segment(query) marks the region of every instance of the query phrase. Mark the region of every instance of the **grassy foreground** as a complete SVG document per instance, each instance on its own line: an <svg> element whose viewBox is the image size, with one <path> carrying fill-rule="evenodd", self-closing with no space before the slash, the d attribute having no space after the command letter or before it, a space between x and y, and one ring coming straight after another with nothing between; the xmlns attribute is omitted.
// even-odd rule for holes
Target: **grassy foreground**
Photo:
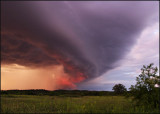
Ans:
<svg viewBox="0 0 160 114"><path fill-rule="evenodd" d="M1 112L4 113L152 113L158 113L159 110L145 110L143 106L141 107L137 107L130 97L129 99L128 99L122 96L93 96L73 97L69 97L49 96L41 96L23 95L1 95Z"/></svg>

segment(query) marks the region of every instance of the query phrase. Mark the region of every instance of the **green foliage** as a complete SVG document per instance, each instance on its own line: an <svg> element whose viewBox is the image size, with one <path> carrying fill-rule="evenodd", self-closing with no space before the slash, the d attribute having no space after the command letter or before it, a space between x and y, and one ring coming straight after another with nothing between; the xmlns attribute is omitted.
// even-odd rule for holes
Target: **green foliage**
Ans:
<svg viewBox="0 0 160 114"><path fill-rule="evenodd" d="M141 75L140 73L139 77L136 77L136 81L137 81L136 85L131 85L130 90L131 97L132 96L134 96L134 99L137 100L137 105L143 105L148 108L148 106L152 108L154 107L155 108L159 108L160 102L159 88L160 84L160 76L157 75L158 69L157 67L153 67L154 64L152 63L147 66L143 65L143 68L141 70ZM157 85L158 85L158 87L154 87Z"/></svg>
<svg viewBox="0 0 160 114"><path fill-rule="evenodd" d="M111 89L114 90L115 93L118 94L122 94L126 92L127 90L124 85L121 84L117 84Z"/></svg>
<svg viewBox="0 0 160 114"><path fill-rule="evenodd" d="M144 107L139 107L134 105L134 102L132 102L132 98L127 99L123 96L93 96L73 97L67 97L53 96L49 96L43 95L45 96L27 95L9 95L11 96L5 95L1 95L1 113L57 113L83 113L115 113L130 113L128 114L135 113L158 113L158 110L156 109L149 110L145 110Z"/></svg>

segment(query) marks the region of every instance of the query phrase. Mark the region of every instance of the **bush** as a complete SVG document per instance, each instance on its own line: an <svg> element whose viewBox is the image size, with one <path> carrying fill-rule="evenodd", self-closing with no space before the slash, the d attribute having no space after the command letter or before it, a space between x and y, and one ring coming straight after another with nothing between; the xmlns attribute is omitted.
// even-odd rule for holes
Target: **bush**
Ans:
<svg viewBox="0 0 160 114"><path fill-rule="evenodd" d="M160 76L156 75L158 71L158 68L157 67L153 67L154 64L152 62L151 64L147 66L143 65L143 68L141 70L142 72L141 73L136 79L137 82L136 85L131 85L130 90L130 95L134 97L135 100L137 100L137 104L139 105L143 105L147 107L158 108L159 108L160 102L159 88L160 82Z"/></svg>

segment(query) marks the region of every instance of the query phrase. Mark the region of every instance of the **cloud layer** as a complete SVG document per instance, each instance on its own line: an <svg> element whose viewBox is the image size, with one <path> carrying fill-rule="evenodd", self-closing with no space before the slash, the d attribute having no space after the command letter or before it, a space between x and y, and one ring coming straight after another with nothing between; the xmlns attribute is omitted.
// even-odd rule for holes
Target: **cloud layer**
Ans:
<svg viewBox="0 0 160 114"><path fill-rule="evenodd" d="M137 40L137 38L145 27L158 20L158 2L135 2L111 2L105 1L101 2L95 1L86 2L82 1L59 2L54 1L40 2L36 1L32 2L28 2L22 1L14 2L8 1L10 2L2 2L2 25L1 36L2 34L1 56L2 64L11 64L13 63L33 68L59 65L63 65L64 71L66 73L71 77L76 77L77 80L79 76L88 80L101 75L106 72L118 66L116 63L124 57L130 50ZM77 81L71 81L75 83Z"/></svg>

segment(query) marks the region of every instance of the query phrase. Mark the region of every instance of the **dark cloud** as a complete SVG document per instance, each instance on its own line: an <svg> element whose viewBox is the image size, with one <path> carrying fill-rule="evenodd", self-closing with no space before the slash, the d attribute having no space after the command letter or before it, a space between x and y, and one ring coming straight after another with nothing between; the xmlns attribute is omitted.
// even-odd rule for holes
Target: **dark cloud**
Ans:
<svg viewBox="0 0 160 114"><path fill-rule="evenodd" d="M85 1L77 2L49 2L29 2L20 1L16 2L2 2L2 32L1 30L2 38L1 52L2 60L2 64L7 64L16 63L21 65L28 66L42 67L52 65L63 64L66 72L73 74L73 72L82 72L89 80L93 77L102 75L105 72L116 67L114 64L119 60L124 57L131 48L136 41L137 37L145 27L154 21L158 21L158 2L145 2L147 1L139 2L83 2Z"/></svg>
<svg viewBox="0 0 160 114"><path fill-rule="evenodd" d="M43 52L42 49L39 48L34 46L33 45L19 39L14 35L8 35L10 36L4 35L2 33L2 37L1 42L2 43L1 48L1 57L2 63L8 64L10 63L14 63L28 66L37 67L37 66L39 67L47 65L60 64L54 58L50 57Z"/></svg>

